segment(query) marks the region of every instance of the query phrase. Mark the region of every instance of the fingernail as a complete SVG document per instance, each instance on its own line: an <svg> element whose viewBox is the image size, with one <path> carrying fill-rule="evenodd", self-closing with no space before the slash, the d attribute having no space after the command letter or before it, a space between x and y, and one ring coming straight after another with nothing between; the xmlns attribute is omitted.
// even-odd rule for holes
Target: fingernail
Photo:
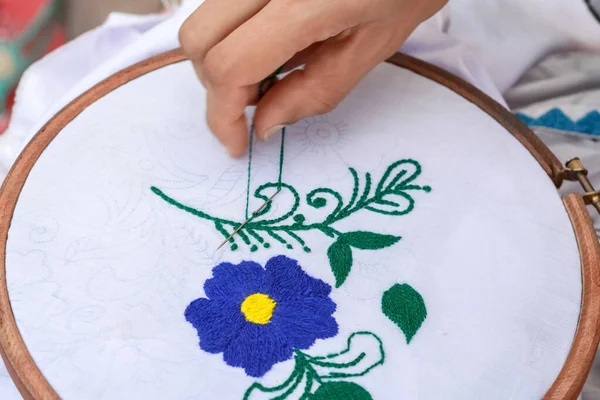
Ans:
<svg viewBox="0 0 600 400"><path fill-rule="evenodd" d="M270 139L276 133L281 130L286 126L284 125L276 125L266 130L262 136L262 140L266 141Z"/></svg>

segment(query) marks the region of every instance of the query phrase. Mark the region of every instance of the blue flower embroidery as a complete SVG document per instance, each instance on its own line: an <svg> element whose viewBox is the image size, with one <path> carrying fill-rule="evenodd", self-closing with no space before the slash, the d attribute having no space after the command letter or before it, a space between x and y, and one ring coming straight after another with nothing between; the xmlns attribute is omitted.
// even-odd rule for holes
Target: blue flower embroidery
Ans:
<svg viewBox="0 0 600 400"><path fill-rule="evenodd" d="M284 256L277 256L270 259L264 268L256 262L245 261L238 264L222 263L213 268L213 277L205 282L204 289L207 297L194 300L185 310L185 318L197 329L201 349L209 353L223 353L223 360L230 366L243 368L248 376L260 377L267 373L275 364L292 358L295 349L306 349L313 345L316 339L330 338L338 334L338 325L332 315L337 306L329 297L331 286L306 274L294 260Z"/></svg>

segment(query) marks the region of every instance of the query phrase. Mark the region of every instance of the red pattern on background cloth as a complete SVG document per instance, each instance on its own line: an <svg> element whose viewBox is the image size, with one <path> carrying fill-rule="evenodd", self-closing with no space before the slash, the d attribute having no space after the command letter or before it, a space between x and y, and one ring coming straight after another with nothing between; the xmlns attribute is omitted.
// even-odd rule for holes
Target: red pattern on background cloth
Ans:
<svg viewBox="0 0 600 400"><path fill-rule="evenodd" d="M47 5L51 4L51 0L0 0L0 42L9 42L21 33L26 31L31 28L39 14ZM38 58L52 51L66 42L66 35L63 28L54 21L46 28L42 29L38 36L31 42L26 44L23 50L25 55L35 42L35 41L41 38L41 35L51 35L51 39L42 54L38 55ZM6 98L0 99L6 105L7 113L4 115L0 115L0 134L7 128L14 100L15 92L18 81L10 83L13 85Z"/></svg>

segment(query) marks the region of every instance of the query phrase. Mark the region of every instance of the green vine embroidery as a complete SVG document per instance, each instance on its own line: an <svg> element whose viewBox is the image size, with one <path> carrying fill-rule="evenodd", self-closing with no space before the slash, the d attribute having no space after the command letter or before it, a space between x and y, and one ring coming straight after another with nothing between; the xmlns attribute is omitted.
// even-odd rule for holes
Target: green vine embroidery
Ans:
<svg viewBox="0 0 600 400"><path fill-rule="evenodd" d="M360 331L350 335L347 341L347 347L339 352L323 356L313 357L299 350L295 350L295 366L289 377L282 384L268 388L257 382L253 383L246 392L243 399L248 400L252 398L254 393L261 392L270 396L270 400L285 400L298 390L302 390L300 400L340 400L345 399L368 400L373 399L368 391L358 384L346 381L351 378L364 376L378 366L384 364L385 356L382 340L372 332ZM348 354L353 350L353 340L358 337L368 338L372 345L376 346L379 353L375 360L366 361L371 358L367 352L361 352L349 358ZM300 385L304 382L303 389Z"/></svg>
<svg viewBox="0 0 600 400"><path fill-rule="evenodd" d="M278 189L289 191L294 199L291 208L281 216L271 219L259 218L270 211L272 203L268 204L247 223L238 233L239 238L253 251L258 250L260 244L267 249L271 244L265 237L273 239L289 249L293 248L292 242L296 242L307 252L311 251L302 237L302 233L311 230L319 231L335 240L327 252L331 268L336 280L336 287L342 286L352 267L352 248L363 250L376 250L391 246L400 240L399 236L381 234L367 231L340 232L333 227L336 223L360 211L395 216L406 215L413 210L415 203L412 193L416 191L429 192L432 188L415 184L415 180L421 173L421 166L416 160L404 159L395 162L388 167L377 184L373 185L371 174L366 172L362 186L356 169L349 168L353 181L353 190L349 201L345 203L341 193L329 188L317 188L306 194L305 201L308 206L317 209L327 206L330 199L335 203L333 209L322 221L307 223L305 215L298 212L300 205L300 196L294 187L285 183L265 183L255 190L254 197L266 201L273 192ZM198 217L213 222L216 230L226 238L244 222L216 217L178 202L156 187L151 187L152 191L169 204ZM232 250L236 250L238 245L234 236L230 241Z"/></svg>

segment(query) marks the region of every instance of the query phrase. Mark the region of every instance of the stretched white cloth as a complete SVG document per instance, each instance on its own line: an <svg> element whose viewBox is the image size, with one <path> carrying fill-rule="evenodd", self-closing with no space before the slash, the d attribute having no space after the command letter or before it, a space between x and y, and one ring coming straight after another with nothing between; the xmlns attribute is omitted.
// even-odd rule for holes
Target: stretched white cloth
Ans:
<svg viewBox="0 0 600 400"><path fill-rule="evenodd" d="M0 161L6 170L10 166L22 148L45 122L73 98L107 76L135 62L177 46L177 28L198 2L189 1L172 16L135 17L116 14L102 27L78 39L34 65L26 74L19 88L13 120L9 129L0 139ZM527 32L514 29L500 29L493 21L509 23L488 10L495 5L489 1L480 7L468 2L457 1L420 27L404 46L403 51L449 70L480 88L498 101L503 102L501 95L534 61L550 51L575 45L593 47L600 38L595 23L584 8L570 3L569 12L580 17L578 27L587 34L581 37L565 30L563 23L552 29L538 20L523 6L523 10ZM0 397L9 399L18 396L5 374L0 390ZM521 42L521 64L513 63L514 46L496 46L496 44ZM536 341L536 345L555 351L551 342ZM165 110L173 106L162 104L164 98L156 98L157 106ZM517 383L514 390L527 390ZM500 31L507 36L499 38L495 35ZM65 172L56 170L57 179ZM480 28L475 28L477 21L482 21ZM557 369L550 362L546 367ZM407 384L408 391L415 387ZM475 29L480 34L470 34Z"/></svg>
<svg viewBox="0 0 600 400"><path fill-rule="evenodd" d="M296 375L301 385L287 399L298 399L311 381L313 390L332 391L341 399L366 390L373 399L527 399L543 397L563 366L575 332L581 297L580 261L572 227L552 182L523 146L492 118L445 87L389 64L378 66L334 112L295 124L287 128L281 190L269 212L248 224L225 249L215 252L218 243L244 219L248 159L232 160L197 115L205 106L205 93L195 80L192 66L188 61L145 75L101 98L68 124L42 153L19 196L7 241L7 281L13 311L25 343L46 378L63 398L223 399L272 398L262 386L293 390ZM276 190L280 157L280 139L253 143L249 212L255 210ZM350 352L333 358L317 358L344 350L350 340ZM310 374L308 364L317 369L318 378ZM537 201L525 201L533 192Z"/></svg>

